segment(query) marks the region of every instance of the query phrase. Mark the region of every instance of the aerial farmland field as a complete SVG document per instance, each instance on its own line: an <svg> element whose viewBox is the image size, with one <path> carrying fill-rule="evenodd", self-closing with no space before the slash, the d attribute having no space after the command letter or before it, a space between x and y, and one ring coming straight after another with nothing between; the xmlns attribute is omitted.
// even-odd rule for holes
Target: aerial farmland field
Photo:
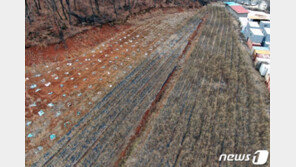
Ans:
<svg viewBox="0 0 296 167"><path fill-rule="evenodd" d="M209 4L197 9L180 10L172 9L157 11L148 15L141 15L131 18L122 26L121 30L115 31L110 35L105 34L104 38L98 44L87 49L75 48L75 54L71 54L66 58L57 57L55 60L39 59L34 51L26 51L26 93L25 97L26 135L26 166L162 166L253 166L250 162L233 162L219 161L219 156L223 153L253 153L257 150L269 150L269 93L259 73L254 69L250 55L241 39L239 34L238 23L232 15L221 5ZM27 60L31 54L34 60ZM269 166L268 162L264 165Z"/></svg>

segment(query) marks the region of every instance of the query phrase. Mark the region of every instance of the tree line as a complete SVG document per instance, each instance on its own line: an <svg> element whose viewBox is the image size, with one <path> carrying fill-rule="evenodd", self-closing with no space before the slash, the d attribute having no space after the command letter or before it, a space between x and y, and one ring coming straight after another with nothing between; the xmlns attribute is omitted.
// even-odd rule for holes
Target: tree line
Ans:
<svg viewBox="0 0 296 167"><path fill-rule="evenodd" d="M53 28L57 33L60 39L63 40L64 36L63 31L72 26L91 25L99 25L110 22L113 22L117 20L126 19L130 15L138 12L142 10L145 10L157 7L168 6L179 6L188 7L201 4L198 0L25 0L25 14L26 24L29 28L33 23L37 24L42 19L46 19L42 21L47 22L47 26Z"/></svg>

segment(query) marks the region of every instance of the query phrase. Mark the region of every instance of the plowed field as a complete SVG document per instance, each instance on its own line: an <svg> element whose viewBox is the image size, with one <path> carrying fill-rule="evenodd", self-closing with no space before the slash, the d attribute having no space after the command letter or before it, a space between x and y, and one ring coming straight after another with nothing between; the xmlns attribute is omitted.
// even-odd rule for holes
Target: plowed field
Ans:
<svg viewBox="0 0 296 167"><path fill-rule="evenodd" d="M250 57L240 41L238 32L235 26L235 21L224 8L209 5L200 9L173 13L166 13L134 20L132 26L125 31L116 34L89 51L73 58L45 64L40 64L26 68L26 166L33 166L214 166L229 166L238 165L251 166L251 162L218 162L219 155L223 153L252 153L260 149L269 149L269 95L258 73L253 69Z"/></svg>

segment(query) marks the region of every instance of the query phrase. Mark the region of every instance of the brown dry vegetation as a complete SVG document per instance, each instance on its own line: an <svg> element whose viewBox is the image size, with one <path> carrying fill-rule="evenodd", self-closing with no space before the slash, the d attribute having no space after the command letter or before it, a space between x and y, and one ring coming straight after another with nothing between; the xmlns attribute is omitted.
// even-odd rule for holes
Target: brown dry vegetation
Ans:
<svg viewBox="0 0 296 167"><path fill-rule="evenodd" d="M184 65L180 77L176 82L173 90L169 92L168 99L164 106L155 111L156 116L153 116L142 135L132 146L130 155L126 157L121 166L157 166L161 165L176 166L252 166L251 162L223 162L219 163L218 159L220 154L225 153L254 153L256 150L263 149L269 150L269 96L267 91L263 84L259 87L264 90L259 90L256 81L261 80L248 62L250 60L247 52L242 49L240 41L238 39L238 34L232 23L232 19L224 9L220 7L206 7L209 14L209 18L202 30L202 34L197 45ZM269 166L268 162L265 166Z"/></svg>
<svg viewBox="0 0 296 167"><path fill-rule="evenodd" d="M269 150L269 95L259 75L252 66L251 60L239 39L239 32L233 23L234 19L223 7L209 5L196 11L186 11L179 13L165 13L142 17L134 18L134 24L129 28L97 46L90 51L77 57L54 63L41 64L26 68L26 121L32 121L32 124L26 127L26 135L34 133L34 137L26 139L26 166L43 166L252 166L251 162L218 162L220 153L254 153L257 149ZM37 113L41 108L46 112L41 118ZM54 140L50 140L49 135L54 133L58 137ZM46 106L50 101L56 105L52 107ZM52 83L49 87L43 85L49 81ZM36 101L37 107L29 106ZM59 117L55 116L58 111L62 113ZM29 88L34 84L38 84L36 88ZM43 146L43 150L38 150L38 146ZM53 90L52 96L47 94ZM65 85L62 89L59 84ZM55 76L60 76L56 81ZM42 82L43 77L47 82ZM36 92L37 88L42 89ZM72 76L75 80L71 81Z"/></svg>

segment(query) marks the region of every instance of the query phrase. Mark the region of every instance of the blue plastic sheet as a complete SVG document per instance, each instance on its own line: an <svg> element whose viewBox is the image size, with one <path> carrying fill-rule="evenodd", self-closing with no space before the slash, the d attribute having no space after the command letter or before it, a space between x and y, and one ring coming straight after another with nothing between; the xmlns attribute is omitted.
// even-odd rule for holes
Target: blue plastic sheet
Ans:
<svg viewBox="0 0 296 167"><path fill-rule="evenodd" d="M50 140L54 140L56 137L56 135L55 134L51 134L50 136Z"/></svg>
<svg viewBox="0 0 296 167"><path fill-rule="evenodd" d="M55 105L53 103L49 103L48 105L49 107L53 107Z"/></svg>
<svg viewBox="0 0 296 167"><path fill-rule="evenodd" d="M37 148L39 151L43 150L43 147L42 146L38 146Z"/></svg>
<svg viewBox="0 0 296 167"><path fill-rule="evenodd" d="M61 112L59 110L56 114L56 118L57 117L61 115Z"/></svg>
<svg viewBox="0 0 296 167"><path fill-rule="evenodd" d="M33 84L29 87L32 89L36 88L38 86L35 84Z"/></svg>
<svg viewBox="0 0 296 167"><path fill-rule="evenodd" d="M30 121L29 120L26 124L26 126L28 126L33 122Z"/></svg>
<svg viewBox="0 0 296 167"><path fill-rule="evenodd" d="M43 112L45 111L41 110L38 112L39 116L41 116L45 113Z"/></svg>

